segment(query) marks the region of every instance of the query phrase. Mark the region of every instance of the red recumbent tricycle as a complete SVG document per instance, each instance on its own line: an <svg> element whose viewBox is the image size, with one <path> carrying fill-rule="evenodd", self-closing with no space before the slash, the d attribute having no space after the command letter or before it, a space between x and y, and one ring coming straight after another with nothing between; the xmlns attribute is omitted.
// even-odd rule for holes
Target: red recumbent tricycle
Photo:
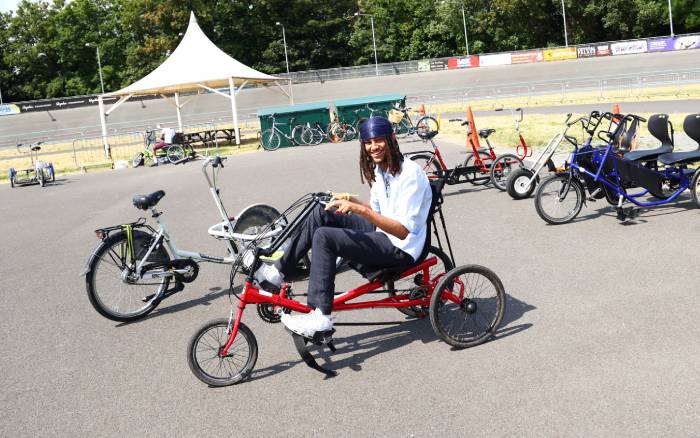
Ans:
<svg viewBox="0 0 700 438"><path fill-rule="evenodd" d="M443 341L458 349L476 346L488 340L496 331L504 314L506 297L503 285L497 275L487 268L477 265L464 265L454 268L451 246L441 208L443 179L431 181L433 199L428 220L428 229L424 250L416 263L407 267L386 269L354 266L367 280L365 284L343 293L336 293L333 305L333 312L382 307L392 307L411 317L422 318L429 316L434 331ZM211 386L226 386L241 382L249 377L256 363L258 352L257 341L251 329L241 321L247 305L256 305L259 316L267 322L275 323L280 321L282 312L289 313L293 311L307 313L312 310L304 303L296 300L290 284L283 284L278 293L270 293L260 289L254 279L254 272L266 257L271 257L318 206L327 204L331 199L332 193L312 193L302 197L282 214L289 218L298 211L295 218L268 247L255 247L255 260L251 269L245 270L240 261L231 269L230 290L238 299L237 305L232 305L229 317L208 322L195 333L188 346L188 365L197 378ZM307 349L309 343L327 347L334 353L333 336L334 330L317 333L311 339L292 333L295 347L307 365L329 376L337 375L335 371L321 367ZM241 294L235 293L234 284L236 274L247 270ZM439 217L450 256L444 253L435 218ZM356 301L367 294L385 294L383 299ZM431 246L431 226L439 247Z"/></svg>

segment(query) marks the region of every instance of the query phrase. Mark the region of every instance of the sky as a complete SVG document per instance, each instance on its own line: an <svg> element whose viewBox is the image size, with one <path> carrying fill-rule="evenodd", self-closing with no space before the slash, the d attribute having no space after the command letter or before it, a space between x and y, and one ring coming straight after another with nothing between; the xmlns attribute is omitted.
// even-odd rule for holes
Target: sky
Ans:
<svg viewBox="0 0 700 438"><path fill-rule="evenodd" d="M16 7L20 0L0 0L0 12L6 12L12 10L16 10Z"/></svg>

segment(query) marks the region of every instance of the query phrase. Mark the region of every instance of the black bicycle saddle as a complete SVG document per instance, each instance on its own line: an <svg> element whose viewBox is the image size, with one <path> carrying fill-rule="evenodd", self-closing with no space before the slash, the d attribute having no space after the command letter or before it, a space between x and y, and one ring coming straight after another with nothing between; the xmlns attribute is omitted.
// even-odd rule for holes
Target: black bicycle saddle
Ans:
<svg viewBox="0 0 700 438"><path fill-rule="evenodd" d="M478 135L482 138L486 139L491 134L496 132L496 130L491 128L487 128L489 129L483 129L478 131Z"/></svg>
<svg viewBox="0 0 700 438"><path fill-rule="evenodd" d="M145 210L154 206L165 196L165 192L163 190L159 190L148 195L138 195L134 196L133 200L133 204L136 208L140 209Z"/></svg>

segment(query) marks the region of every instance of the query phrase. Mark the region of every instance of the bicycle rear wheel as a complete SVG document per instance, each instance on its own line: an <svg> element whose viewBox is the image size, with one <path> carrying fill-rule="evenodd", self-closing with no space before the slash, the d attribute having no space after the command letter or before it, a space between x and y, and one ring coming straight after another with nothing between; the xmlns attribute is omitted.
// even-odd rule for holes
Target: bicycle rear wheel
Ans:
<svg viewBox="0 0 700 438"><path fill-rule="evenodd" d="M166 155L170 163L175 164L182 160L185 156L185 152L183 147L179 145L175 144L170 146L169 146L166 152Z"/></svg>
<svg viewBox="0 0 700 438"><path fill-rule="evenodd" d="M328 135L329 139L332 143L338 143L344 141L345 135L345 130L342 125L336 122L332 122L327 128Z"/></svg>
<svg viewBox="0 0 700 438"><path fill-rule="evenodd" d="M465 176L467 180L474 185L487 185L490 181L490 169L493 159L489 153L484 151L478 151L482 163L479 169L469 173ZM465 167L472 167L477 165L473 154L469 154L465 163Z"/></svg>
<svg viewBox="0 0 700 438"><path fill-rule="evenodd" d="M303 137L303 133L307 130L313 129L308 126L302 125L295 125L291 132L291 137L295 145L309 145L305 141Z"/></svg>
<svg viewBox="0 0 700 438"><path fill-rule="evenodd" d="M263 132L261 136L261 145L265 150L272 151L276 150L279 148L281 141L280 135L271 129L268 129Z"/></svg>
<svg viewBox="0 0 700 438"><path fill-rule="evenodd" d="M438 131L439 129L438 123L436 119L430 116L422 116L416 124L416 133L420 138L424 138L429 133Z"/></svg>
<svg viewBox="0 0 700 438"><path fill-rule="evenodd" d="M503 285L497 275L487 268L477 265L464 265L453 269L446 274L437 285L431 299L430 308L430 316L431 324L435 332L443 341L456 348L466 348L478 345L489 339L496 331L503 317L506 304L506 297Z"/></svg>
<svg viewBox="0 0 700 438"><path fill-rule="evenodd" d="M155 309L168 287L170 279L166 277L158 279L144 280L137 278L133 271L134 266L130 266L127 235L125 232L118 232L108 237L95 251L88 264L88 271L86 277L86 287L89 300L97 312L109 319L122 322L133 321L143 317ZM151 243L152 235L139 230L132 230L133 236L134 252L137 266L147 252ZM163 266L171 259L163 246L159 246L146 258L146 263Z"/></svg>
<svg viewBox="0 0 700 438"><path fill-rule="evenodd" d="M226 344L230 335L229 323L227 319L218 319L206 323L197 331L191 339L188 346L188 365L190 369L197 378L210 386L219 387L231 385L242 382L249 376L253 369L257 360L258 350L256 338L251 330L241 322L235 339L228 351L228 355L221 357L220 352Z"/></svg>

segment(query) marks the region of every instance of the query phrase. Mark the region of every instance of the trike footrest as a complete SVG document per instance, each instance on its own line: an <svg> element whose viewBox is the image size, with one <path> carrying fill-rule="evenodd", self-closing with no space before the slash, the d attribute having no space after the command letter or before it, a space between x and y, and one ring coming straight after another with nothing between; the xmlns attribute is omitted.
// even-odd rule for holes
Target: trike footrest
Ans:
<svg viewBox="0 0 700 438"><path fill-rule="evenodd" d="M318 364L312 354L308 350L306 345L310 342L316 345L327 345L332 352L336 352L336 349L332 342L332 335L336 330L332 330L327 332L316 332L312 338L305 337L290 331L294 342L295 347L302 359L309 367L322 373L329 377L333 377L337 375L337 371L330 370L323 367Z"/></svg>

